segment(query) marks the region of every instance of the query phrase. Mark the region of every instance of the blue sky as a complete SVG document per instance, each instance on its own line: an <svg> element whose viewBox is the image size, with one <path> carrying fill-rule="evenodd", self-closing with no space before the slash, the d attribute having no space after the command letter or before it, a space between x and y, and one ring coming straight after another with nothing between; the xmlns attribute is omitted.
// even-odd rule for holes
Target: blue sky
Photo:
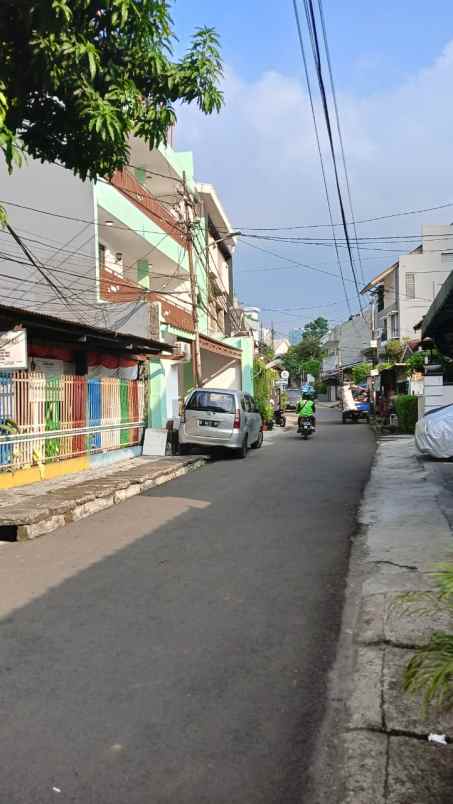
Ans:
<svg viewBox="0 0 453 804"><path fill-rule="evenodd" d="M386 0L376 5L350 0L341 3L323 0L357 219L453 200L453 112L451 100L453 92L453 15L445 0L430 5L420 0L396 4ZM176 0L172 12L182 48L197 25L214 25L220 34L226 70L225 90L226 106L219 118L205 119L194 109L183 109L177 132L177 147L194 151L198 178L215 183L234 226L267 226L327 222L327 212L302 73L291 0L282 0L278 3L200 0ZM308 311L266 312L269 321L272 316L281 332L303 323L318 311L337 321L348 312L339 280L293 267L282 260L241 245L236 258L236 285L243 301L267 308L306 306ZM422 222L446 222L453 218L453 210L360 227L360 236L418 235ZM338 271L332 246L260 244L276 253L333 272ZM370 277L395 256L392 252L367 250L362 251L364 275ZM353 309L358 306L351 289L350 294Z"/></svg>

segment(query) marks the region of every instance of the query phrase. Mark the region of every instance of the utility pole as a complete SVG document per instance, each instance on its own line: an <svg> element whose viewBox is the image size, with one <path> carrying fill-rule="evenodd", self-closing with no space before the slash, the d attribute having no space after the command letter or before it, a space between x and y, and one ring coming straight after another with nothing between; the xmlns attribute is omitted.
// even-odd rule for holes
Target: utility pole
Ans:
<svg viewBox="0 0 453 804"><path fill-rule="evenodd" d="M274 351L275 338L275 334L274 323L272 320L271 325L271 343L272 351Z"/></svg>
<svg viewBox="0 0 453 804"><path fill-rule="evenodd" d="M190 283L191 289L192 311L192 315L194 331L193 358L193 371L195 384L196 388L201 386L202 375L200 345L199 332L198 305L198 297L197 280L193 260L193 240L191 210L193 207L193 203L188 192L185 172L183 172L183 181L185 216L186 237Z"/></svg>

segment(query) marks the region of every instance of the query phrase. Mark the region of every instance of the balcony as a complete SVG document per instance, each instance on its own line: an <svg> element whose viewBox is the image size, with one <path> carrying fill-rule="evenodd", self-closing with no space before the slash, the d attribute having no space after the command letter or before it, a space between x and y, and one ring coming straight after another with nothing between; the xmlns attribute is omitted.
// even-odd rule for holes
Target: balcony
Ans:
<svg viewBox="0 0 453 804"><path fill-rule="evenodd" d="M134 205L148 216L161 229L172 237L182 248L186 248L187 244L185 234L176 214L174 215L148 192L144 186L140 184L132 174L125 170L121 171L117 171L113 176L110 183L131 201Z"/></svg>

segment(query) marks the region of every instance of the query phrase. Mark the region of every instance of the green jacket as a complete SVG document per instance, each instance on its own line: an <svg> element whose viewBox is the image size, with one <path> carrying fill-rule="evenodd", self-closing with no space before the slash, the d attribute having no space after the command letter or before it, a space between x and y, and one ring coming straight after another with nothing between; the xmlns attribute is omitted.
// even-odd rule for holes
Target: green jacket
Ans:
<svg viewBox="0 0 453 804"><path fill-rule="evenodd" d="M313 416L315 408L313 400L309 399L304 400L299 400L297 407L297 416Z"/></svg>

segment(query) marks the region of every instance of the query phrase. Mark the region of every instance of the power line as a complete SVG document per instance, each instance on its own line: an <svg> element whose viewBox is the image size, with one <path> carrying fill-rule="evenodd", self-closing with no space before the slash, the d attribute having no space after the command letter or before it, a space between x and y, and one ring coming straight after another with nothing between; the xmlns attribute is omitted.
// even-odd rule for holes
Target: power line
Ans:
<svg viewBox="0 0 453 804"><path fill-rule="evenodd" d="M297 0L293 0L293 5L295 16L300 48L303 62L307 88L313 121L318 153L320 161L323 183L330 221L334 240L338 266L342 283L347 306L351 311L350 301L347 292L341 259L335 237L335 231L326 175L320 140L309 74L308 66L303 39L302 30L297 3Z"/></svg>
<svg viewBox="0 0 453 804"><path fill-rule="evenodd" d="M249 247L270 255L282 260L288 262L302 270L306 269L327 275L337 279L342 279L339 275L330 271L294 260L262 247L248 242L240 237L239 240ZM352 282L352 280L345 277L345 282L347 281Z"/></svg>
<svg viewBox="0 0 453 804"><path fill-rule="evenodd" d="M331 123L322 69L322 63L315 16L312 0L304 0L307 23L311 38L312 45L312 49L322 102L331 155L338 198L341 218L347 246L348 255L360 310L363 313L359 287L354 264L345 211L337 164Z"/></svg>
<svg viewBox="0 0 453 804"><path fill-rule="evenodd" d="M354 218L354 214L349 176L346 160L342 132L336 94L331 61L324 13L323 9L322 0L318 0L318 4L323 34L324 44L330 80L331 89L339 139L347 190L348 199L355 237L357 242L358 236L356 223ZM364 282L364 275L359 246L357 246L357 252L361 273L362 282Z"/></svg>
<svg viewBox="0 0 453 804"><path fill-rule="evenodd" d="M374 217L359 219L356 224L374 223L385 220L412 215L423 214L453 207L453 202L447 202L442 204L430 207L406 210ZM250 231L288 231L323 228L331 228L331 223L324 223L320 224L314 224L296 225L272 227L259 227L239 226L236 228ZM342 223L334 223L334 227L342 227Z"/></svg>

